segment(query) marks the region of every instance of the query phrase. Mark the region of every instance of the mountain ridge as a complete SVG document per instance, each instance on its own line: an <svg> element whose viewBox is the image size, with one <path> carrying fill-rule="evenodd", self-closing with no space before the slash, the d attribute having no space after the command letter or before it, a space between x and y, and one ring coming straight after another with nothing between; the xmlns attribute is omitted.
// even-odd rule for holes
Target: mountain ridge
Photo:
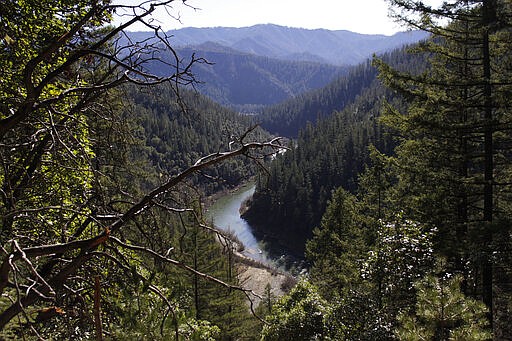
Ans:
<svg viewBox="0 0 512 341"><path fill-rule="evenodd" d="M341 30L333 31L322 29L312 30L279 26L271 24L264 24L241 28L218 27L214 28L186 28L168 31L166 36L180 59L187 60L194 55L204 58L208 63L197 63L192 70L198 82L196 89L219 103L245 113L259 112L262 107L276 104L306 92L323 87L345 73L350 68L364 62L374 54L380 54L408 44L414 43L426 37L427 33L416 31L396 34L392 36L378 35L368 35ZM166 60L173 60L176 56L169 51L161 56L163 63L156 62L147 65L150 71L159 74L167 67ZM150 32L132 32L122 40L147 44Z"/></svg>
<svg viewBox="0 0 512 341"><path fill-rule="evenodd" d="M427 37L427 32L416 31L400 32L390 36L375 34L362 34L344 30L310 29L288 27L271 24L261 24L252 26L239 28L229 27L194 28L190 27L173 30L167 32L176 46L183 47L190 47L208 42L212 42L243 52L285 60L301 60L314 61L336 65L355 65L363 61L374 53L386 52L403 45L416 42ZM297 59L301 56L307 56L307 59Z"/></svg>
<svg viewBox="0 0 512 341"><path fill-rule="evenodd" d="M198 82L194 87L200 92L221 104L235 109L242 112L253 112L263 106L275 104L313 89L321 88L346 72L348 68L314 62L285 60L256 55L238 51L213 42L207 42L197 46L182 48L175 48L175 54L186 61L193 54L205 59L208 63L196 63L191 70ZM155 63L148 65L150 71L156 75L165 74L165 69L161 69L161 64ZM164 55L162 59L167 60L172 59L172 55Z"/></svg>

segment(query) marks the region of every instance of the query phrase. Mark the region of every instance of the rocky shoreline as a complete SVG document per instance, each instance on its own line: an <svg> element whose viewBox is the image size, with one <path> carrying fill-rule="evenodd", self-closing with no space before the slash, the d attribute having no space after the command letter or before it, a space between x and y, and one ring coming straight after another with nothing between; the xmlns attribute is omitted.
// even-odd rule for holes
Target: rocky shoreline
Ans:
<svg viewBox="0 0 512 341"><path fill-rule="evenodd" d="M262 297L267 293L269 286L271 295L276 298L282 296L287 292L296 284L296 280L292 275L277 268L259 261L253 259L242 253L245 247L239 239L234 235L232 236L227 233L229 238L233 241L234 245L235 264L238 271L238 277L240 285L247 289L251 290L257 295ZM249 186L254 182L250 180L244 182L237 186L230 189L219 192L205 199L203 203L203 211L206 213L215 202L223 197L236 192L245 187ZM242 203L239 209L240 215L247 209L250 198ZM256 296L251 297L254 307L262 300Z"/></svg>

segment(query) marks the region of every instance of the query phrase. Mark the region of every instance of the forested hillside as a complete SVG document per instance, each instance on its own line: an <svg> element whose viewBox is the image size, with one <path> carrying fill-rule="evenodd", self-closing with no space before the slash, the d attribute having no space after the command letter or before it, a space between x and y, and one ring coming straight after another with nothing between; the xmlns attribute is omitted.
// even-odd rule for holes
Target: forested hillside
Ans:
<svg viewBox="0 0 512 341"><path fill-rule="evenodd" d="M261 236L278 245L287 248L299 258L303 255L306 241L311 238L313 228L319 224L333 190L342 187L354 193L357 189L358 178L370 161L370 145L375 146L379 150L388 155L393 153L395 142L389 130L383 128L379 121L383 106L386 101L400 104L401 99L385 88L377 77L377 70L369 61L354 68L348 75L317 91L307 93L279 105L270 107L265 111L261 120L264 127L283 135L295 135L298 130L297 142L288 152L278 155L269 168L269 175L261 177L249 209L244 215L256 228ZM407 54L408 47L380 56L402 70L418 73L427 67L424 57Z"/></svg>
<svg viewBox="0 0 512 341"><path fill-rule="evenodd" d="M239 145L240 138L255 125L251 117L240 114L219 105L198 93L191 90L181 89L179 93L179 103L178 96L167 83L153 87L131 87L126 89L126 96L128 100L125 106L137 120L141 127L139 136L145 143L147 156L156 171L163 177L169 177L192 165L201 157L234 148ZM220 190L235 187L255 174L257 166L247 158L232 158L219 166L204 170L203 174L190 177L195 185L199 184L205 195L210 195ZM251 133L251 138L258 140L269 139L270 135L261 129L257 127Z"/></svg>
<svg viewBox="0 0 512 341"><path fill-rule="evenodd" d="M341 76L326 86L317 90L304 93L296 97L275 105L264 108L258 118L264 128L269 131L281 135L294 138L297 137L299 130L305 127L308 122L314 124L318 121L329 116L335 111L340 111L351 103L367 88L376 80L376 69L372 67L369 61L349 70L347 75Z"/></svg>
<svg viewBox="0 0 512 341"><path fill-rule="evenodd" d="M236 109L243 112L254 113L267 105L274 104L296 96L304 92L324 86L345 72L346 68L338 67L326 64L321 64L317 62L285 61L241 52L213 44L202 44L204 45L178 49L177 53L184 58L193 54L206 59L209 63L196 64L192 71L199 82L196 86L197 90L219 103Z"/></svg>
<svg viewBox="0 0 512 341"><path fill-rule="evenodd" d="M398 20L433 33L433 38L413 48L412 61L428 57L429 64L416 69L401 68L389 60L375 59L379 78L388 90L376 93L381 101L378 128L394 137L392 154L378 138L369 156L370 163L358 179L356 192L352 193L354 183L346 182L332 192L325 212L306 243L305 254L310 264L308 277L277 303L263 331L264 339L277 340L284 338L355 340L512 340L511 319L512 283L510 187L512 130L510 126L512 51L510 31L512 9L509 1L454 1L437 8L415 1L390 1L392 13ZM308 170L318 178L329 177L330 166L336 169L331 173L345 172L345 166L360 158L350 153L356 145L355 135L333 134L325 126L328 119L303 130L295 150L276 159L267 182L254 200L266 213L276 207L289 217L266 234L295 243L297 234L311 230L297 231L303 220L287 224L295 215L307 220L318 197L309 198ZM322 153L338 139L348 141L333 153L350 156L349 161L320 163ZM347 111L357 113L359 108L348 106ZM291 228L282 234L283 225ZM329 120L335 123L339 113ZM264 205L272 199L273 205Z"/></svg>
<svg viewBox="0 0 512 341"><path fill-rule="evenodd" d="M157 62L168 65L169 60L156 60L167 50L169 41L160 36L158 44L131 43L121 45L118 40L126 26L110 27L113 12L126 8L106 1L74 1L70 4L52 0L27 3L13 0L1 2L0 79L0 194L0 339L115 339L208 340L257 339L262 324L248 309L248 299L255 297L238 282L233 243L223 233L207 225L202 216L201 200L205 193L236 184L251 173L247 159L257 160L280 149L277 142L253 127L247 119L186 89L195 81L188 69L198 60L182 59L164 74L150 74L148 65ZM158 31L147 18L151 11L142 6L130 16L131 22L143 22ZM156 2L151 7L171 11L170 2Z"/></svg>
<svg viewBox="0 0 512 341"><path fill-rule="evenodd" d="M375 82L377 77L377 69L371 65L371 59L349 69L347 73L339 77L326 86L319 89L307 92L278 104L264 108L258 118L264 128L269 131L286 137L297 137L299 131L305 127L308 122L314 124L318 121L330 117L334 111L341 111L351 104L357 99L362 103L367 100L371 103L367 105L361 104L363 113L367 108L379 112L379 107L370 108L374 99L374 94L370 93L358 99L365 92L370 88L376 88L380 86ZM407 46L380 56L389 63L400 68L416 72L426 67L425 61L420 58L412 57L405 52ZM384 94L376 94L380 96Z"/></svg>
<svg viewBox="0 0 512 341"><path fill-rule="evenodd" d="M110 1L4 0L0 4L0 338L4 340L273 340L512 340L512 44L512 3L508 0L445 1L438 9L420 1L388 0L392 17L414 29L423 29L431 38L400 50L383 53L324 87L269 108L259 118L273 131L296 139L276 138L253 124L254 116L243 116L193 91L199 84L193 70L207 66L202 58L190 52L178 55L177 39L163 31L151 14L160 10L176 21L178 0L151 0L125 4ZM235 241L203 219L204 196L231 187L254 174L258 189L245 215L268 244L307 260L298 282L289 281L287 295L274 298L269 287L259 298L240 281ZM315 51L295 50L301 43L321 52L338 54L356 44L374 49L380 44L357 35L348 47L334 38L343 32L328 32L331 40L320 39L326 30L284 29L274 25L262 25L238 31L224 28L207 32L257 53L281 51L281 58L316 57ZM317 64L289 64L242 54L235 57L247 72L241 76L268 82L262 65L294 84L302 76L312 81L322 72L334 69ZM272 90L302 91L302 85L277 84ZM237 33L264 29L266 35L238 38ZM140 34L128 31L136 23L150 30ZM112 26L115 15L123 16L124 24ZM236 63L228 57L223 72ZM284 39L297 34L299 41ZM267 85L255 87L264 93Z"/></svg>

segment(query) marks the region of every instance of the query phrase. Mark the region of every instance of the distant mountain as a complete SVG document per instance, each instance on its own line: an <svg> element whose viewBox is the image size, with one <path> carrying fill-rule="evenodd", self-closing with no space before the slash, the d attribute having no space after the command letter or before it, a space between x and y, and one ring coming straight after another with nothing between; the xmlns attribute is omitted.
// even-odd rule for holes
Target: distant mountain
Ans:
<svg viewBox="0 0 512 341"><path fill-rule="evenodd" d="M192 70L199 83L195 88L217 102L243 112L258 112L262 107L278 103L315 89L321 88L347 72L349 66L361 63L373 54L391 50L426 37L426 33L418 32L399 33L392 36L358 34L347 31L311 30L270 25L257 25L252 27L238 28L187 28L171 31L167 33L180 58L186 61L193 53L197 57L205 58L209 64L195 64ZM131 32L125 39L143 44L156 42L148 42L149 32ZM147 65L153 73L167 74L168 64L155 62ZM154 56L174 63L175 55ZM296 127L289 127L296 132Z"/></svg>
<svg viewBox="0 0 512 341"><path fill-rule="evenodd" d="M211 42L240 51L257 55L287 60L293 60L314 61L322 63L329 63L335 65L356 65L368 58L374 53L380 53L392 50L405 44L414 43L427 37L427 33L419 31L401 32L392 36L360 34L342 30L335 31L322 29L311 30L307 29L285 27L270 24L239 28L216 27L212 28L186 28L169 31L168 34L173 36L172 40L175 46L190 46L199 45L207 42Z"/></svg>
<svg viewBox="0 0 512 341"><path fill-rule="evenodd" d="M185 59L194 53L198 56L205 58L210 64L197 64L193 67L192 71L200 82L196 87L201 92L221 104L237 108L247 112L254 108L278 103L308 91L322 87L346 72L347 68L338 67L331 65L300 61L287 61L244 53L230 49L214 43L206 43L199 46L177 49L177 53Z"/></svg>

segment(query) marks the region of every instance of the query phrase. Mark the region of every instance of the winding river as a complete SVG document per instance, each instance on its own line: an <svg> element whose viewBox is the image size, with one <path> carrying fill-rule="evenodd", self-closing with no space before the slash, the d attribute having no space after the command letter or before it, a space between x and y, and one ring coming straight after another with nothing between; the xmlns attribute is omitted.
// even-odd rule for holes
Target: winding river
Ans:
<svg viewBox="0 0 512 341"><path fill-rule="evenodd" d="M243 219L240 216L239 210L243 202L249 198L254 194L255 188L255 184L249 184L225 195L218 199L208 210L205 217L214 224L219 229L232 232L243 244L246 247L242 253L246 256L255 260L269 265L273 263L266 252L263 245L253 235L251 226Z"/></svg>

